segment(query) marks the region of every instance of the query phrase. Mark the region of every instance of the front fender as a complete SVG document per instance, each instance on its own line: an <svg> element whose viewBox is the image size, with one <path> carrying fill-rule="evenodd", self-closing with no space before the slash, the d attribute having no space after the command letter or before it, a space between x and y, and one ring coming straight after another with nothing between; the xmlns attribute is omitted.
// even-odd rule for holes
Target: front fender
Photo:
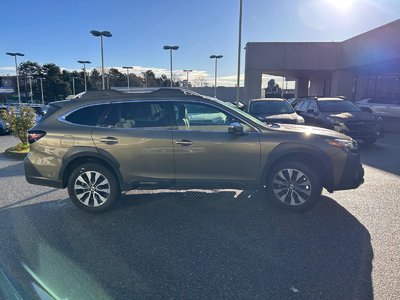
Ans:
<svg viewBox="0 0 400 300"><path fill-rule="evenodd" d="M264 186L266 178L272 166L278 162L282 161L287 160L294 157L309 157L316 161L321 165L318 166L309 166L313 167L323 168L324 180L324 187L329 191L333 190L334 183L333 166L332 161L326 153L320 149L312 145L293 142L285 142L278 145L269 153L263 166L260 175L259 181L259 185Z"/></svg>

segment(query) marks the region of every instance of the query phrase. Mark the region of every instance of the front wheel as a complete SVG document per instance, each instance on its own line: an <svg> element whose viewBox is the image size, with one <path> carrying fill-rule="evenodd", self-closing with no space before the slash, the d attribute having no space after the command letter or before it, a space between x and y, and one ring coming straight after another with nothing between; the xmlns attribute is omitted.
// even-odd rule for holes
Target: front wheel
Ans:
<svg viewBox="0 0 400 300"><path fill-rule="evenodd" d="M322 188L321 179L315 171L303 163L292 161L276 164L269 173L267 180L267 191L272 201L279 207L294 211L306 211L316 204L316 202L321 198Z"/></svg>
<svg viewBox="0 0 400 300"><path fill-rule="evenodd" d="M68 192L71 200L77 207L91 213L96 213L108 210L120 197L120 188L117 180L113 172L103 165L95 163L87 163L78 167L72 172L68 182Z"/></svg>

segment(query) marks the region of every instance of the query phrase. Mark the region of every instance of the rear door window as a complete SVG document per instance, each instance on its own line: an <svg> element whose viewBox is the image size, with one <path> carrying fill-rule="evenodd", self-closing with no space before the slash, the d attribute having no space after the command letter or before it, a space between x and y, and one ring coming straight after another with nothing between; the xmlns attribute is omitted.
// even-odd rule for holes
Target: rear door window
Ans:
<svg viewBox="0 0 400 300"><path fill-rule="evenodd" d="M76 111L68 115L65 119L67 121L74 124L92 126L96 126L108 107L109 107L109 104L104 104L100 105L95 105L89 106L79 109Z"/></svg>
<svg viewBox="0 0 400 300"><path fill-rule="evenodd" d="M166 102L149 102L132 102L112 104L112 109L107 114L101 124L100 127L133 129L140 128L164 128L171 127L171 123L170 104Z"/></svg>

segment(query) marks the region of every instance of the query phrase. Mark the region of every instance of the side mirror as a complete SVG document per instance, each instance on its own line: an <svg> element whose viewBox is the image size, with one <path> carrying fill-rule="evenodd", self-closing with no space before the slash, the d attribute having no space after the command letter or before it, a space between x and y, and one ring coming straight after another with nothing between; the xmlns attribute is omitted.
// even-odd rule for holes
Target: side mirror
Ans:
<svg viewBox="0 0 400 300"><path fill-rule="evenodd" d="M240 123L236 122L229 124L228 128L228 132L231 134L243 134L243 127Z"/></svg>
<svg viewBox="0 0 400 300"><path fill-rule="evenodd" d="M373 113L372 109L369 107L359 107L362 111L370 113Z"/></svg>

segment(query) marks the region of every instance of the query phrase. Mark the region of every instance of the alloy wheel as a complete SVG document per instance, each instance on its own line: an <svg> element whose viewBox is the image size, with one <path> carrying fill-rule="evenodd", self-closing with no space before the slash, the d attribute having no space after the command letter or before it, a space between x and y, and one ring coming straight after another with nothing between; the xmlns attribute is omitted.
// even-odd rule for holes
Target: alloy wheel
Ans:
<svg viewBox="0 0 400 300"><path fill-rule="evenodd" d="M103 205L109 199L110 195L110 184L107 178L102 174L96 171L87 171L80 174L75 181L74 188L74 192L79 201L85 205L91 207L97 207Z"/></svg>
<svg viewBox="0 0 400 300"><path fill-rule="evenodd" d="M272 185L273 192L280 201L287 205L295 206L296 205L300 205L306 202L310 197L312 188L311 183L308 177L302 172L296 169L288 169L283 169L276 174L273 180Z"/></svg>

